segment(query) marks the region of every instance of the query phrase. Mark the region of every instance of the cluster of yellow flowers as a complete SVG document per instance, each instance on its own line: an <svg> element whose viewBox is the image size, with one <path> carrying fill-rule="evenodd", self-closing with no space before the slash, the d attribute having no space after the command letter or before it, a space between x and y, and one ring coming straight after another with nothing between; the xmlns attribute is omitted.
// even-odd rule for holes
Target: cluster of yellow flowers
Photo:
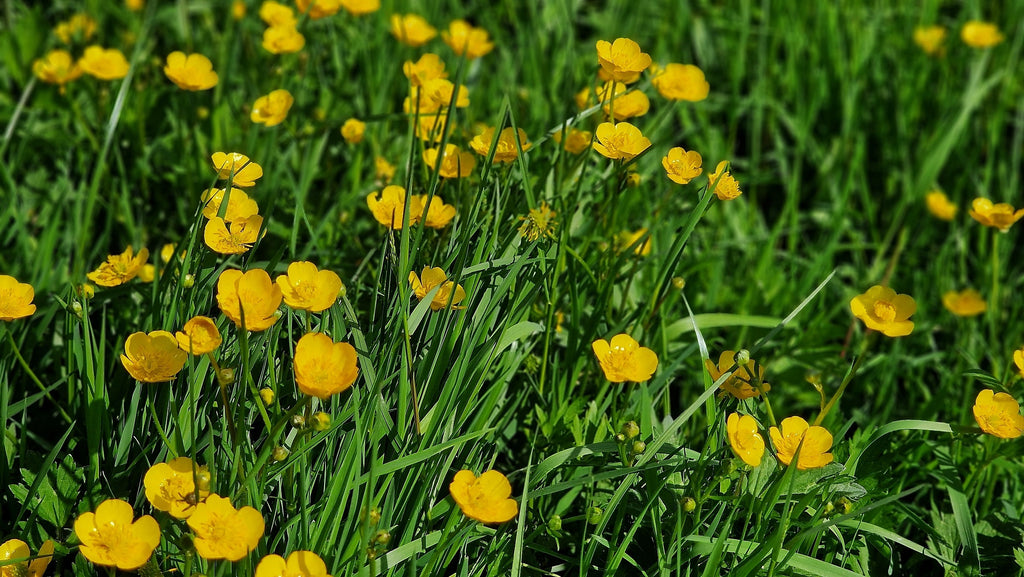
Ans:
<svg viewBox="0 0 1024 577"><path fill-rule="evenodd" d="M1001 43L1005 39L996 24L977 20L967 21L962 27L960 36L962 41L969 47L981 49L991 48ZM916 27L913 34L913 41L928 55L942 57L946 52L945 42L947 35L947 29L940 25Z"/></svg>

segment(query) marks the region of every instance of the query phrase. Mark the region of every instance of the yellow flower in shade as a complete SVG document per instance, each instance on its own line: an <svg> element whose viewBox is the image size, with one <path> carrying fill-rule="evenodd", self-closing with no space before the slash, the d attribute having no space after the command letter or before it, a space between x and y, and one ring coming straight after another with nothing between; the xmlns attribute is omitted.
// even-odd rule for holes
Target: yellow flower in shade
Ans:
<svg viewBox="0 0 1024 577"><path fill-rule="evenodd" d="M294 11L287 5L271 0L266 0L261 5L259 11L259 18L268 26L288 26L295 27L297 23Z"/></svg>
<svg viewBox="0 0 1024 577"><path fill-rule="evenodd" d="M380 183L389 183L395 175L396 167L385 159L384 157L377 156L375 159L375 176Z"/></svg>
<svg viewBox="0 0 1024 577"><path fill-rule="evenodd" d="M982 224L986 226L997 228L1002 232L1006 232L1012 225L1024 216L1024 208L1015 211L1012 205L1005 203L994 204L989 200L985 198L976 198L972 203L972 208L969 212L970 216Z"/></svg>
<svg viewBox="0 0 1024 577"><path fill-rule="evenodd" d="M500 132L492 162L501 163L511 163L518 157L519 151L516 141L516 134L518 134L519 143L523 152L527 151L532 145L527 139L527 135L523 129L517 129L518 133L511 127L507 127ZM485 157L489 154L496 130L492 127L488 127L481 133L475 136L469 143L471 148L478 154Z"/></svg>
<svg viewBox="0 0 1024 577"><path fill-rule="evenodd" d="M318 555L310 551L293 551L287 559L275 554L268 555L262 558L255 571L255 577L332 577L327 571L326 564Z"/></svg>
<svg viewBox="0 0 1024 577"><path fill-rule="evenodd" d="M19 559L25 559L31 556L31 551L26 543L18 539L11 539L0 545L0 574L4 577L42 577L52 557L54 549L53 542L48 540L42 544L36 558L30 562L26 561L6 565L4 564Z"/></svg>
<svg viewBox="0 0 1024 577"><path fill-rule="evenodd" d="M87 278L100 286L107 287L114 287L125 283L136 277L148 260L149 254L148 249L142 248L136 256L130 244L121 255L109 255L106 262L102 264L94 271L87 274Z"/></svg>
<svg viewBox="0 0 1024 577"><path fill-rule="evenodd" d="M669 179L678 184L684 185L702 174L702 157L697 151L687 151L681 147L674 147L668 151L668 154L663 158L662 163Z"/></svg>
<svg viewBox="0 0 1024 577"><path fill-rule="evenodd" d="M965 44L971 47L978 48L988 48L999 44L1005 39L995 24L987 22L973 20L966 23L961 30L961 38Z"/></svg>
<svg viewBox="0 0 1024 577"><path fill-rule="evenodd" d="M247 252L258 239L263 223L263 216L253 215L244 220L237 220L230 223L219 217L215 217L209 220L204 229L204 241L208 247L216 253L225 255L240 254Z"/></svg>
<svg viewBox="0 0 1024 577"><path fill-rule="evenodd" d="M645 115L649 111L650 103L649 99L642 91L636 90L629 91L625 84L618 82L607 82L597 92L598 99L603 103L603 110L606 117L611 117L614 110L614 120L619 121ZM612 94L614 89L614 98Z"/></svg>
<svg viewBox="0 0 1024 577"><path fill-rule="evenodd" d="M66 50L52 50L43 57L34 61L33 66L33 74L43 82L60 85L62 92L65 84L79 78L82 73L81 69Z"/></svg>
<svg viewBox="0 0 1024 577"><path fill-rule="evenodd" d="M154 265L146 263L142 268L137 276L138 279L143 283L150 283L154 281L156 276L156 270Z"/></svg>
<svg viewBox="0 0 1024 577"><path fill-rule="evenodd" d="M635 231L622 231L616 237L616 248L619 252L633 247L633 253L638 256L648 256L651 251L651 240L647 228L641 228ZM644 242L640 242L642 238Z"/></svg>
<svg viewBox="0 0 1024 577"><path fill-rule="evenodd" d="M340 10L341 6L341 0L296 0L296 4L299 11L304 14L308 12L310 18L314 20L332 16Z"/></svg>
<svg viewBox="0 0 1024 577"><path fill-rule="evenodd" d="M1003 439L1011 439L1019 437L1024 433L1024 417L1020 413L1019 403L1011 395L1002 392L996 393L989 388L980 392L973 407L973 412L978 425L984 432Z"/></svg>
<svg viewBox="0 0 1024 577"><path fill-rule="evenodd" d="M366 127L365 123L354 118L350 118L345 121L340 130L344 140L350 144L355 144L360 142L363 140Z"/></svg>
<svg viewBox="0 0 1024 577"><path fill-rule="evenodd" d="M592 97L591 91L589 87L585 87L574 95L574 101L578 109L583 110L589 107L591 103Z"/></svg>
<svg viewBox="0 0 1024 577"><path fill-rule="evenodd" d="M315 264L303 261L291 263L288 267L286 275L281 275L276 278L276 282L282 293L284 301L289 307L295 310L307 310L313 312L320 312L329 308L336 302L344 286L339 276L331 270L319 270Z"/></svg>
<svg viewBox="0 0 1024 577"><path fill-rule="evenodd" d="M538 208L531 208L526 216L518 217L523 222L519 229L520 235L524 237L527 241L532 242L540 238L554 238L557 225L555 218L557 215L546 202L542 202Z"/></svg>
<svg viewBox="0 0 1024 577"><path fill-rule="evenodd" d="M896 293L893 289L875 284L865 293L854 297L850 302L851 309L854 316L862 320L869 329L879 331L890 337L906 336L913 331L914 323L908 319L916 310L916 304L913 298L908 295Z"/></svg>
<svg viewBox="0 0 1024 577"><path fill-rule="evenodd" d="M204 55L197 53L187 55L179 50L167 55L164 71L166 76L181 89L189 91L198 91L207 90L217 85L219 76L213 71L211 61Z"/></svg>
<svg viewBox="0 0 1024 577"><path fill-rule="evenodd" d="M431 80L447 78L447 74L445 71L445 65L438 55L431 53L425 53L415 62L411 61L405 61L403 65L403 72L413 87L424 86Z"/></svg>
<svg viewBox="0 0 1024 577"><path fill-rule="evenodd" d="M788 466L799 448L798 470L807 470L823 467L833 461L833 455L827 451L831 449L833 442L833 438L830 432L821 426L811 426L801 417L795 416L784 419L781 423L781 433L778 427L771 427L769 433L779 461L783 464Z"/></svg>
<svg viewBox="0 0 1024 577"><path fill-rule="evenodd" d="M253 105L250 117L251 121L259 124L263 124L268 127L276 126L285 120L294 101L293 97L289 91L282 89L278 89L258 98Z"/></svg>
<svg viewBox="0 0 1024 577"><path fill-rule="evenodd" d="M693 65L674 63L669 63L653 77L652 83L661 96L669 100L697 102L707 98L710 88L703 71L698 67Z"/></svg>
<svg viewBox="0 0 1024 577"><path fill-rule="evenodd" d="M607 379L612 382L642 382L650 379L658 367L658 358L655 352L648 348L639 346L639 343L626 333L613 336L610 343L602 339L595 340L592 344L592 348Z"/></svg>
<svg viewBox="0 0 1024 577"><path fill-rule="evenodd" d="M926 204L929 211L936 217L942 220L949 221L953 220L958 210L957 205L949 200L943 191L935 190L926 194Z"/></svg>
<svg viewBox="0 0 1024 577"><path fill-rule="evenodd" d="M347 390L354 382L358 375L358 363L356 351L349 343L342 342L336 343L322 333L306 333L297 343L294 355L294 367L296 383L302 393L325 400L331 396Z"/></svg>
<svg viewBox="0 0 1024 577"><path fill-rule="evenodd" d="M237 21L242 19L246 15L247 9L246 4L244 0L234 0L231 8L231 12L233 19Z"/></svg>
<svg viewBox="0 0 1024 577"><path fill-rule="evenodd" d="M375 12L380 9L380 0L340 0L341 6L352 15L359 16Z"/></svg>
<svg viewBox="0 0 1024 577"><path fill-rule="evenodd" d="M243 222L257 214L259 209L258 204L247 195L244 190L232 187L230 192L226 209L222 217L225 222ZM204 205L202 213L205 218L210 219L218 217L223 203L226 189L206 189L202 195L202 201ZM173 247L170 252L173 256Z"/></svg>
<svg viewBox="0 0 1024 577"><path fill-rule="evenodd" d="M728 161L721 161L716 167L715 172L708 176L709 185L714 187L713 193L721 200L725 201L734 199L741 195L742 193L736 180L727 169L729 165Z"/></svg>
<svg viewBox="0 0 1024 577"><path fill-rule="evenodd" d="M733 452L752 468L760 465L765 449L765 441L758 431L757 421L750 415L741 415L732 412L727 419L727 435Z"/></svg>
<svg viewBox="0 0 1024 577"><path fill-rule="evenodd" d="M422 111L415 127L415 133L418 138L425 141L436 143L441 141L443 134L443 130L448 120L446 112L423 114Z"/></svg>
<svg viewBox="0 0 1024 577"><path fill-rule="evenodd" d="M179 457L165 463L158 463L149 468L144 478L145 495L154 509L166 512L177 519L188 519L195 511L196 505L206 499L209 494L209 486L210 474L205 466L195 466L189 457Z"/></svg>
<svg viewBox="0 0 1024 577"><path fill-rule="evenodd" d="M390 24L391 34L401 42L413 47L418 47L423 45L432 39L437 35L437 31L426 20L420 16L415 14L393 14L390 19Z"/></svg>
<svg viewBox="0 0 1024 577"><path fill-rule="evenodd" d="M31 284L18 282L14 277L6 275L0 275L0 321L9 321L30 316L36 311L36 305L32 303L34 296L34 289Z"/></svg>
<svg viewBox="0 0 1024 577"><path fill-rule="evenodd" d="M1024 346L1022 348L1014 351L1013 356L1013 361L1016 366L1021 377L1024 378Z"/></svg>
<svg viewBox="0 0 1024 577"><path fill-rule="evenodd" d="M120 356L122 364L132 377L141 382L152 383L171 381L184 366L189 355L180 349L174 335L167 331L157 330L149 333L139 332L134 333L127 338L125 344L125 353Z"/></svg>
<svg viewBox="0 0 1024 577"><path fill-rule="evenodd" d="M233 152L229 153L215 152L211 157L214 167L218 174L218 178L224 180L231 180L231 185L239 187L251 187L263 174L263 170L260 165L252 161L245 155Z"/></svg>
<svg viewBox="0 0 1024 577"><path fill-rule="evenodd" d="M556 143L560 143L567 152L577 155L590 148L593 136L592 132L572 128L566 133L563 141L563 135L562 131L558 131L552 134L552 138Z"/></svg>
<svg viewBox="0 0 1024 577"><path fill-rule="evenodd" d="M297 30L295 26L282 25L268 27L264 32L262 42L262 46L269 52L276 54L294 53L300 51L305 45L305 37Z"/></svg>
<svg viewBox="0 0 1024 577"><path fill-rule="evenodd" d="M185 323L182 331L176 333L175 337L179 348L194 355L203 355L211 352L219 347L222 342L222 338L213 320L204 316L195 316Z"/></svg>
<svg viewBox="0 0 1024 577"><path fill-rule="evenodd" d="M980 315L987 310L987 306L986 302L979 292L973 289L966 289L962 291L949 291L943 294L942 301L945 308L957 316L964 317L968 317Z"/></svg>
<svg viewBox="0 0 1024 577"><path fill-rule="evenodd" d="M421 221L426 227L438 229L446 227L457 214L455 207L445 203L441 197L435 195L431 200L426 210L426 214ZM420 203L423 205L427 202L427 195L413 195L418 197Z"/></svg>
<svg viewBox="0 0 1024 577"><path fill-rule="evenodd" d="M477 164L474 155L468 151L462 151L458 146L451 144L446 144L439 169L437 163L439 152L437 148L424 149L423 156L424 161L431 169L438 170L441 178L457 178L469 176Z"/></svg>
<svg viewBox="0 0 1024 577"><path fill-rule="evenodd" d="M596 43L599 65L607 78L618 82L631 83L638 80L640 73L647 69L651 64L651 58L647 53L643 53L636 42L627 38L619 38L612 42L601 40Z"/></svg>
<svg viewBox="0 0 1024 577"><path fill-rule="evenodd" d="M464 20L458 19L450 23L448 29L442 32L442 39L453 51L457 55L464 56L470 60L482 57L493 50L494 44L490 41L488 32L481 28L475 28Z"/></svg>
<svg viewBox="0 0 1024 577"><path fill-rule="evenodd" d="M738 399L743 400L759 396L762 391L766 392L771 390L771 385L763 380L765 370L763 365L758 365L752 358L742 365L736 365L735 352L730 350L725 350L720 355L717 365L709 359L705 360L705 366L712 380L716 381L724 374L731 371L733 373L720 385L721 395L729 394ZM752 376L757 373L756 379Z"/></svg>
<svg viewBox="0 0 1024 577"><path fill-rule="evenodd" d="M264 521L259 511L248 505L236 510L232 505L230 499L211 493L204 502L197 504L194 513L189 517L187 523L196 535L193 542L198 556L208 560L226 559L233 562L243 558L256 547L264 532Z"/></svg>
<svg viewBox="0 0 1024 577"><path fill-rule="evenodd" d="M146 515L134 520L134 512L130 504L120 499L108 499L101 503L94 512L87 512L79 516L74 523L74 530L81 544L78 551L87 559L96 565L116 567L123 571L131 571L137 569L146 563L159 543L161 535L159 525L153 517Z"/></svg>
<svg viewBox="0 0 1024 577"><path fill-rule="evenodd" d="M409 281L417 299L421 301L427 297L429 292L435 288L439 287L430 304L430 308L435 311L447 308L456 309L462 309L466 307L456 306L465 299L466 293L462 285L457 285L449 279L443 269L439 267L424 267L419 277L415 272L409 272Z"/></svg>
<svg viewBox="0 0 1024 577"><path fill-rule="evenodd" d="M945 52L945 48L944 44L947 34L946 27L935 25L934 26L920 27L915 28L913 36L914 42L927 54L931 56L942 56Z"/></svg>
<svg viewBox="0 0 1024 577"><path fill-rule="evenodd" d="M102 80L111 80L123 78L127 75L130 67L128 62L123 53L117 49L104 49L99 46L89 46L85 51L78 63L81 71Z"/></svg>
<svg viewBox="0 0 1024 577"><path fill-rule="evenodd" d="M76 13L67 20L59 23L54 29L54 33L63 44L70 44L75 41L80 40L84 41L90 39L93 35L97 27L96 21L85 13Z"/></svg>
<svg viewBox="0 0 1024 577"><path fill-rule="evenodd" d="M400 230L403 226L406 208L405 199L406 192L403 187L395 185L389 185L379 192L374 192L367 196L367 205L379 223L394 230ZM416 224L421 216L423 207L419 195L411 195L409 207L409 225Z"/></svg>
<svg viewBox="0 0 1024 577"><path fill-rule="evenodd" d="M596 138L592 145L597 152L610 159L630 160L651 146L650 140L645 137L638 128L627 122L614 123L606 122L600 124L595 131Z"/></svg>
<svg viewBox="0 0 1024 577"><path fill-rule="evenodd" d="M449 487L451 496L466 516L481 523L502 523L512 520L518 513L518 503L511 498L512 488L507 478L500 472L493 470L486 471L478 477L470 470L460 470L455 476Z"/></svg>
<svg viewBox="0 0 1024 577"><path fill-rule="evenodd" d="M282 300L282 293L280 288L272 282L268 273L261 269L252 269L244 273L235 269L229 269L222 272L218 280L216 298L220 309L237 327L252 331L259 332L270 328L278 318L276 314Z"/></svg>
<svg viewBox="0 0 1024 577"><path fill-rule="evenodd" d="M135 12L142 10L144 7L144 0L125 0L125 4L128 9Z"/></svg>

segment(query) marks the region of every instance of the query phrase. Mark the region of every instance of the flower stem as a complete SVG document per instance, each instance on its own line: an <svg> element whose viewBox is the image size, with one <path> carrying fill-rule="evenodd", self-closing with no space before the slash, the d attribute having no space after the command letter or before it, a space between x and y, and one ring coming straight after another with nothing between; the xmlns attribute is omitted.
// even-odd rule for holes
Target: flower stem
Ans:
<svg viewBox="0 0 1024 577"><path fill-rule="evenodd" d="M870 346L875 339L877 333L872 331L863 342L860 352L854 360L853 364L845 376L839 387L814 421L813 425L817 426L821 424L834 406L842 396L850 382L851 382L857 371Z"/></svg>
<svg viewBox="0 0 1024 577"><path fill-rule="evenodd" d="M52 397L50 393L25 360L17 344L12 335L12 331L8 328L6 331L9 342L19 363L48 400L50 400L58 410L67 423L70 424L74 421L61 405Z"/></svg>
<svg viewBox="0 0 1024 577"><path fill-rule="evenodd" d="M988 309L989 333L990 331L989 347L996 347L996 328L1000 310L999 295L1000 274L999 245L999 238L1002 233L993 231L992 236L991 259L992 257L992 284L990 302ZM994 368L998 371L998 364L994 364ZM997 373L995 378L1000 378Z"/></svg>
<svg viewBox="0 0 1024 577"><path fill-rule="evenodd" d="M173 457L177 457L176 451L167 436L165 431L156 414L155 407L152 400L152 395L147 392L146 396L147 400L147 405L153 422L157 430L158 434Z"/></svg>

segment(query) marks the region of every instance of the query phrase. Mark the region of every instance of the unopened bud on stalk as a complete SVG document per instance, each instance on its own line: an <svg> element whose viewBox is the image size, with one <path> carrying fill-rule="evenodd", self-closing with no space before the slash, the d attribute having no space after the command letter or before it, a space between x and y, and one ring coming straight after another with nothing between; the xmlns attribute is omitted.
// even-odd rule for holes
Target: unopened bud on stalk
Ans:
<svg viewBox="0 0 1024 577"><path fill-rule="evenodd" d="M83 283L76 288L76 292L81 299L87 300L92 299L95 295L95 287L88 283Z"/></svg>
<svg viewBox="0 0 1024 577"><path fill-rule="evenodd" d="M83 315L83 308L82 304L78 301L72 301L71 305L71 309L74 315L81 319Z"/></svg>
<svg viewBox="0 0 1024 577"><path fill-rule="evenodd" d="M600 523L603 518L603 512L600 508L595 506L591 506L588 510L586 515L587 521L590 524L596 525L596 524Z"/></svg>
<svg viewBox="0 0 1024 577"><path fill-rule="evenodd" d="M272 459L277 462L287 459L290 453L287 449L281 446L276 446L273 451L272 455Z"/></svg>
<svg viewBox="0 0 1024 577"><path fill-rule="evenodd" d="M562 527L562 518L558 515L553 515L548 522L548 528L552 531L560 531Z"/></svg>
<svg viewBox="0 0 1024 577"><path fill-rule="evenodd" d="M306 420L304 416L300 414L296 414L291 417L291 423L293 427L298 428L304 428L306 424Z"/></svg>
<svg viewBox="0 0 1024 577"><path fill-rule="evenodd" d="M385 530L380 530L375 533L374 539L374 543L381 545L386 545L390 542L391 536L389 532Z"/></svg>
<svg viewBox="0 0 1024 577"><path fill-rule="evenodd" d="M621 433L616 433L615 438L616 442L620 443L620 444L625 442L627 440L626 439L625 435Z"/></svg>
<svg viewBox="0 0 1024 577"><path fill-rule="evenodd" d="M259 393L262 400L265 406L268 407L272 406L274 404L276 396L273 390L269 388L262 388Z"/></svg>
<svg viewBox="0 0 1024 577"><path fill-rule="evenodd" d="M684 497L682 500L682 506L683 510L687 513L691 513L695 510L697 505L695 500L691 497Z"/></svg>
<svg viewBox="0 0 1024 577"><path fill-rule="evenodd" d="M183 286L185 289L189 289L193 287L195 283L195 276L190 273L185 275L183 282Z"/></svg>
<svg viewBox="0 0 1024 577"><path fill-rule="evenodd" d="M750 355L749 351L745 349L741 349L736 353L734 358L737 365L742 366L746 365L750 359Z"/></svg>
<svg viewBox="0 0 1024 577"><path fill-rule="evenodd" d="M686 284L685 280L681 277L673 277L672 282L673 287L677 290L683 290Z"/></svg>
<svg viewBox="0 0 1024 577"><path fill-rule="evenodd" d="M312 426L314 430L322 432L330 428L331 424L331 414L321 411L314 414L312 418Z"/></svg>
<svg viewBox="0 0 1024 577"><path fill-rule="evenodd" d="M640 431L638 424L634 421L630 421L623 424L621 428L621 432L627 439L632 439L639 435Z"/></svg>
<svg viewBox="0 0 1024 577"><path fill-rule="evenodd" d="M234 384L235 380L235 373L234 369L230 368L222 368L217 371L217 376L218 384L222 386L228 386Z"/></svg>
<svg viewBox="0 0 1024 577"><path fill-rule="evenodd" d="M642 441L635 441L632 446L632 453L636 455L641 454L646 450L646 444Z"/></svg>

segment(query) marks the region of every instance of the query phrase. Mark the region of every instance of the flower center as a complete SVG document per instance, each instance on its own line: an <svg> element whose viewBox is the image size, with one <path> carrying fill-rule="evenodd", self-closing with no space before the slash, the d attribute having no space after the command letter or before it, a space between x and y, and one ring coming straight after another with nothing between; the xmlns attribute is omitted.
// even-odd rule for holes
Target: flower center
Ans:
<svg viewBox="0 0 1024 577"><path fill-rule="evenodd" d="M884 322L894 322L896 315L896 307L891 303L884 300L879 300L874 303L873 309L873 313L876 318Z"/></svg>

